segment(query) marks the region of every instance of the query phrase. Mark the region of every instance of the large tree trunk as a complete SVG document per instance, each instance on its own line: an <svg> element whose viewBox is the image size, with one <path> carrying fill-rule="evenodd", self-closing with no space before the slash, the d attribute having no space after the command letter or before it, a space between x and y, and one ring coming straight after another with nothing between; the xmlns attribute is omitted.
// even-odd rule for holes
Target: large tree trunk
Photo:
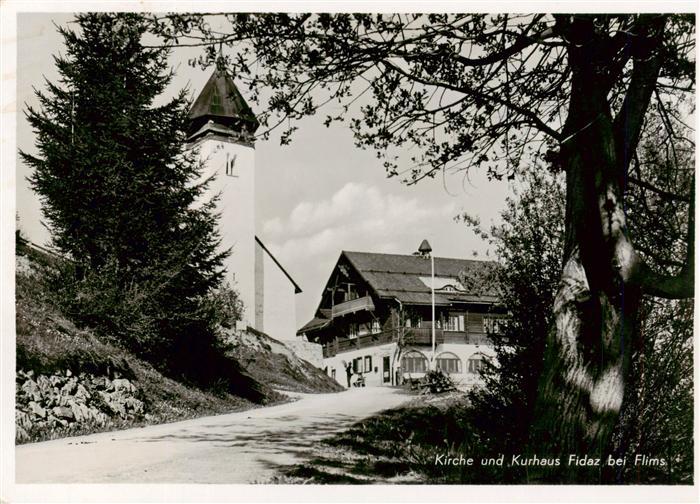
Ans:
<svg viewBox="0 0 700 504"><path fill-rule="evenodd" d="M547 336L543 370L538 393L530 449L539 456L561 457L558 470L535 472L535 478L560 482L588 482L600 480L612 433L620 414L625 392L625 383L629 372L641 293L640 289L627 282L630 242L626 228L622 184L614 125L607 99L609 86L605 60L601 62L592 27L585 26L576 33L588 43L573 45L569 54L572 70L572 87L568 118L563 130L565 138L561 145L560 160L567 176L566 231L562 278L554 301L554 325ZM600 459L598 466L570 465L570 455Z"/></svg>
<svg viewBox="0 0 700 504"><path fill-rule="evenodd" d="M663 16L641 17L639 32L648 38L640 37L624 102L613 121L608 98L611 82L610 38L597 36L594 24L584 17L561 16L557 23L570 42L568 57L572 69L570 102L561 145L560 160L567 176L566 229L562 276L554 304L554 323L548 334L529 451L539 457L558 457L561 465L557 469L531 471L534 480L562 482L585 482L612 481L618 471L606 465L607 458L613 451L611 436L619 420L625 394L625 386L630 380L632 353L639 342L638 318L643 294L678 299L693 296L694 246L693 204L690 204L687 258L682 270L675 276L655 274L635 251L627 228L624 204L624 186L631 155L637 146L643 121L661 66L660 44L665 20ZM572 457L600 459L595 466L569 465Z"/></svg>
<svg viewBox="0 0 700 504"><path fill-rule="evenodd" d="M619 416L623 401L633 347L639 298L635 293L610 294L600 290L592 291L577 248L567 260L555 303L555 325L548 334L543 374L538 397L533 437L533 451L539 455L561 457L562 470L551 475L557 481L587 481L602 475L602 469L583 470L580 466L569 466L569 454L604 459L608 455L610 438Z"/></svg>
<svg viewBox="0 0 700 504"><path fill-rule="evenodd" d="M584 128L563 152L567 170L567 232L562 276L554 304L554 324L547 337L544 366L535 414L532 449L534 453L561 457L561 469L550 476L559 481L587 481L600 477L612 432L619 417L625 391L625 384L630 367L640 299L640 289L625 282L621 276L624 267L619 252L628 244L620 189L615 176L616 168L611 119L602 109ZM570 454L601 459L600 465L588 468L568 464Z"/></svg>

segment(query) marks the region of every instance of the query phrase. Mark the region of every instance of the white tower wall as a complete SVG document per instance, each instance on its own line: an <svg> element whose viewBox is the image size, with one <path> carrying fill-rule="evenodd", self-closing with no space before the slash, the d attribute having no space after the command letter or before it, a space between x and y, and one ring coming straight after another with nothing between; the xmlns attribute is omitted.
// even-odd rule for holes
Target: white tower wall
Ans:
<svg viewBox="0 0 700 504"><path fill-rule="evenodd" d="M274 338L281 341L296 341L296 317L295 302L296 286L290 279L282 268L268 251L262 246L260 242L256 241L256 328Z"/></svg>
<svg viewBox="0 0 700 504"><path fill-rule="evenodd" d="M231 253L225 262L226 272L226 280L238 293L244 305L242 324L255 327L255 183L254 145L239 142L221 135L210 134L199 139L194 146L200 149L200 155L205 163L203 174L206 178L215 174L215 179L211 182L206 196L207 200L219 195L217 210L220 215L219 229L221 234L221 250L231 249Z"/></svg>
<svg viewBox="0 0 700 504"><path fill-rule="evenodd" d="M226 274L225 279L238 293L243 304L243 314L239 329L249 326L259 330L272 330L278 338L293 338L295 334L294 293L300 291L278 262L261 243L256 255L255 218L255 184L254 133L260 124L238 90L231 76L220 70L213 72L190 109L189 148L197 148L203 162L203 178L213 178L202 200L209 200L218 195L217 207L222 250L230 250L230 255L225 261Z"/></svg>

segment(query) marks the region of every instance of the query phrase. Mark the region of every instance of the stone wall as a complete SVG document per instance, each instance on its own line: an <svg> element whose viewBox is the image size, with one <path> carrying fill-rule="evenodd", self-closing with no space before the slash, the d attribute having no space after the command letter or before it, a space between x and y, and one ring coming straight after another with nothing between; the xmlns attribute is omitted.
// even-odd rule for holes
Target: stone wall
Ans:
<svg viewBox="0 0 700 504"><path fill-rule="evenodd" d="M291 350L300 358L307 361L319 369L324 369L322 347L320 344L299 340L287 340L282 343Z"/></svg>
<svg viewBox="0 0 700 504"><path fill-rule="evenodd" d="M144 404L139 389L127 378L113 378L82 373L75 377L69 370L64 374L42 375L35 376L33 371L18 370L16 380L16 439L18 443L37 440L38 433L42 439L49 433L49 437L57 437L75 432L79 432L88 425L109 428L114 422L138 420L144 416Z"/></svg>

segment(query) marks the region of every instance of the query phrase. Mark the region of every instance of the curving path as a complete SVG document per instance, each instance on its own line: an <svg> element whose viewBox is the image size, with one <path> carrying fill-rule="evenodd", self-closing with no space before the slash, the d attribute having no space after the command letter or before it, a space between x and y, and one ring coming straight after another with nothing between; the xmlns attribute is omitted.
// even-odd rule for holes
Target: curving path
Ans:
<svg viewBox="0 0 700 504"><path fill-rule="evenodd" d="M399 390L387 388L362 388L331 394L296 394L298 401L275 406L172 423L29 444L16 447L16 483L160 483L251 483L264 481L277 473L279 467L299 462L316 441L342 430L358 420L385 409L397 406L410 399Z"/></svg>

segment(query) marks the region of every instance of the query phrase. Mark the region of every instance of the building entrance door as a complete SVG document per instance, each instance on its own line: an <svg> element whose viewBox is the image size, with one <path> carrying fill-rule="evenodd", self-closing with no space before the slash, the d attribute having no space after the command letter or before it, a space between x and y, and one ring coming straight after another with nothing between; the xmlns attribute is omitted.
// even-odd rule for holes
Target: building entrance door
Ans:
<svg viewBox="0 0 700 504"><path fill-rule="evenodd" d="M390 357L388 356L384 356L383 359L383 383L389 383L391 378L390 361Z"/></svg>

